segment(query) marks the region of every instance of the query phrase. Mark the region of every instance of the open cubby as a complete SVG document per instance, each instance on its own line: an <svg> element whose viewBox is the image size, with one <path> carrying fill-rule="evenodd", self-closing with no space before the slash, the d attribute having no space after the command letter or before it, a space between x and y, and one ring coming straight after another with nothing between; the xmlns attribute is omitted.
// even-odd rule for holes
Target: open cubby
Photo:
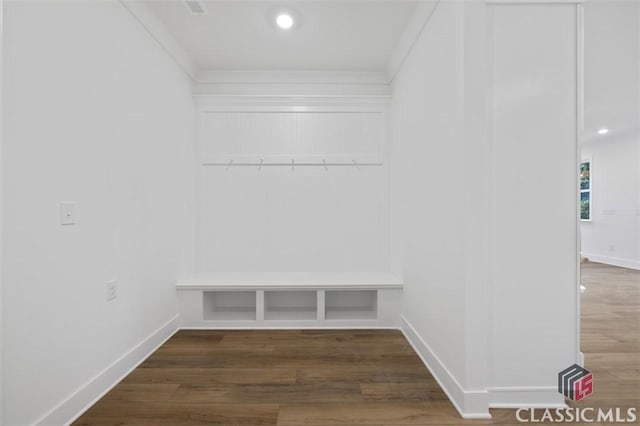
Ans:
<svg viewBox="0 0 640 426"><path fill-rule="evenodd" d="M203 291L203 320L256 320L256 291Z"/></svg>
<svg viewBox="0 0 640 426"><path fill-rule="evenodd" d="M347 273L257 272L251 273L223 272L198 274L181 280L178 284L178 301L182 327L189 328L269 328L292 327L306 328L319 327L394 327L398 325L403 282L388 273Z"/></svg>
<svg viewBox="0 0 640 426"><path fill-rule="evenodd" d="M377 290L335 290L335 291L325 291L325 320L344 320L377 319Z"/></svg>
<svg viewBox="0 0 640 426"><path fill-rule="evenodd" d="M265 320L317 320L317 291L292 291L278 290L276 291L265 291L264 296L264 316Z"/></svg>

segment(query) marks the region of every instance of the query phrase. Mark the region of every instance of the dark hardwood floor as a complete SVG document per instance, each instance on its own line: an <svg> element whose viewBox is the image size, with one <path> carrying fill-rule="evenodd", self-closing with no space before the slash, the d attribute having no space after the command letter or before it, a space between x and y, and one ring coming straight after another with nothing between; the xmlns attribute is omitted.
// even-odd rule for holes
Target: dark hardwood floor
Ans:
<svg viewBox="0 0 640 426"><path fill-rule="evenodd" d="M594 374L594 392L586 401L569 405L580 406L586 405L603 408L616 407L628 408L636 406L640 418L640 271L595 263L584 263L582 267L582 283L586 288L581 299L581 349L585 356L585 367Z"/></svg>
<svg viewBox="0 0 640 426"><path fill-rule="evenodd" d="M462 420L400 332L375 330L315 331L282 331L180 331L77 420L74 425L291 425L379 425L518 424L514 410L492 410L493 420ZM595 374L596 391L589 398L589 406L640 406L640 378L640 272L596 264L584 264L582 280L588 291L583 295L582 347L586 357L586 367Z"/></svg>

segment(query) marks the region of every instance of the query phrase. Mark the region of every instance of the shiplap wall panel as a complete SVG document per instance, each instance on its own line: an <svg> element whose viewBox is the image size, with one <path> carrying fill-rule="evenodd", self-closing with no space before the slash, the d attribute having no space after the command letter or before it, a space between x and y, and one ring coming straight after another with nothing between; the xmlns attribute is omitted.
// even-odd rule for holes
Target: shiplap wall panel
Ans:
<svg viewBox="0 0 640 426"><path fill-rule="evenodd" d="M245 112L239 111L219 112L206 112L202 117L202 152L204 160L225 156L312 156L379 157L382 153L385 135L383 112L329 112L307 111L303 112L283 111L272 112L258 111Z"/></svg>

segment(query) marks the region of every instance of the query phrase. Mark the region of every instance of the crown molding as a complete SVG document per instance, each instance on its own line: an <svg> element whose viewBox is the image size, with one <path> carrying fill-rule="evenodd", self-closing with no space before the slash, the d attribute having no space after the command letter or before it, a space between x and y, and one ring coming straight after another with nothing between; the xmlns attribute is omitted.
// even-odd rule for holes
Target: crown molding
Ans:
<svg viewBox="0 0 640 426"><path fill-rule="evenodd" d="M312 95L288 95L284 94L272 95L243 94L225 95L197 94L193 97L197 109L201 112L208 111L230 110L247 111L285 111L294 112L317 111L368 111L381 112L387 110L391 97L387 95L344 95L340 96L316 94Z"/></svg>
<svg viewBox="0 0 640 426"><path fill-rule="evenodd" d="M388 84L388 76L383 72L349 71L327 70L328 71L312 70L232 70L228 71L216 70L201 70L197 75L197 82L207 84L334 84L365 85Z"/></svg>
<svg viewBox="0 0 640 426"><path fill-rule="evenodd" d="M431 0L429 1L420 1L395 47L387 67L388 83L392 82L398 72L411 51L414 45L429 22L441 0Z"/></svg>
<svg viewBox="0 0 640 426"><path fill-rule="evenodd" d="M355 96L376 96L381 97L389 96L391 92L390 85L386 84L334 84L330 83L324 84L306 84L302 83L298 84L286 83L282 84L272 83L238 84L230 83L214 84L200 83L194 85L193 92L194 95L216 96L260 96L264 97L275 96L300 97L315 96L346 97Z"/></svg>
<svg viewBox="0 0 640 426"><path fill-rule="evenodd" d="M199 95L245 96L249 95L262 96L268 96L284 95L289 97L294 96L330 96L334 97L343 95L352 96L388 96L390 92L387 75L383 72L341 71L297 70L285 70L281 71L269 70L259 71L249 70L227 71L205 70L198 73L198 82L194 88L194 94Z"/></svg>
<svg viewBox="0 0 640 426"><path fill-rule="evenodd" d="M120 2L142 26L149 34L166 52L187 75L193 82L196 82L198 71L198 67L196 64L159 19L149 8L146 4L138 0L120 0Z"/></svg>

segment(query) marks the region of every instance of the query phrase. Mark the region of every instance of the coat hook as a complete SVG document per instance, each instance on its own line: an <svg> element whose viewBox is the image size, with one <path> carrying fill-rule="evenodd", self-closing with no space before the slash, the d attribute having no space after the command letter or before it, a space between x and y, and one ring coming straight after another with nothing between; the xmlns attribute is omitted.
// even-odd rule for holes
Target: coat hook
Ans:
<svg viewBox="0 0 640 426"><path fill-rule="evenodd" d="M260 163L259 166L258 171L261 171L264 161L263 159L260 159Z"/></svg>
<svg viewBox="0 0 640 426"><path fill-rule="evenodd" d="M291 170L294 171L295 171L295 162L293 158L291 161Z"/></svg>
<svg viewBox="0 0 640 426"><path fill-rule="evenodd" d="M355 159L352 160L354 164L357 168L359 170L360 170L360 166L359 165Z"/></svg>
<svg viewBox="0 0 640 426"><path fill-rule="evenodd" d="M325 171L328 171L328 166L327 168L326 160L324 159L322 160L324 167Z"/></svg>
<svg viewBox="0 0 640 426"><path fill-rule="evenodd" d="M225 169L225 171L228 171L232 164L233 164L233 160L230 160L228 164Z"/></svg>

